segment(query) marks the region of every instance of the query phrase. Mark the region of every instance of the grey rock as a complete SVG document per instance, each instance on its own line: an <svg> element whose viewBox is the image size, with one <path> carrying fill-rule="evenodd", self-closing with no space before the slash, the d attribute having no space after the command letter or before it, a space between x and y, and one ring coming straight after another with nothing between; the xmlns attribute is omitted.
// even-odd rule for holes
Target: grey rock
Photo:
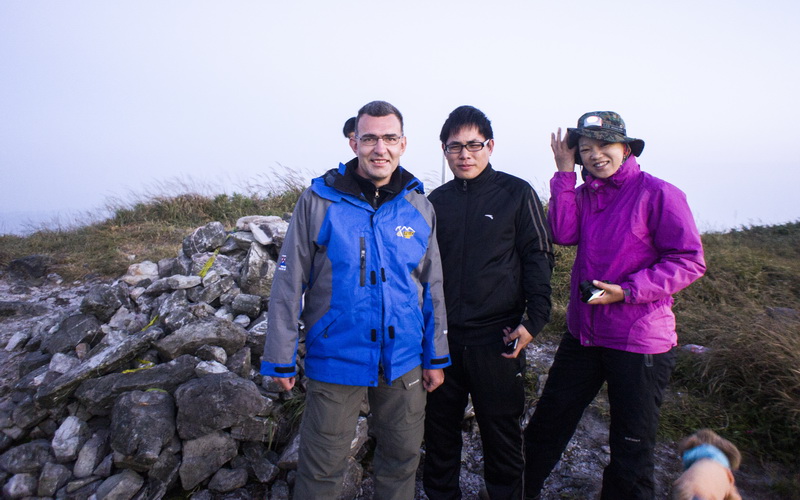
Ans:
<svg viewBox="0 0 800 500"><path fill-rule="evenodd" d="M5 346L5 350L9 352L20 350L28 341L31 337L30 332L26 331L19 331L14 333L8 341ZM0 318L2 315L0 313Z"/></svg>
<svg viewBox="0 0 800 500"><path fill-rule="evenodd" d="M41 283L47 274L50 263L50 258L42 255L31 255L16 259L9 262L6 269L10 276L19 280L32 283Z"/></svg>
<svg viewBox="0 0 800 500"><path fill-rule="evenodd" d="M51 452L50 442L42 439L25 443L10 449L0 456L0 468L12 474L33 473L39 473L45 464L53 461L53 456Z"/></svg>
<svg viewBox="0 0 800 500"><path fill-rule="evenodd" d="M198 276L191 276L175 275L168 278L167 279L172 289L176 290L192 288L201 284L203 280Z"/></svg>
<svg viewBox="0 0 800 500"><path fill-rule="evenodd" d="M108 322L108 326L111 328L126 332L134 332L139 331L147 325L148 321L146 315L139 313L135 313L124 306L119 308Z"/></svg>
<svg viewBox="0 0 800 500"><path fill-rule="evenodd" d="M243 265L239 282L240 287L244 293L260 296L268 298L269 296L275 271L277 267L275 262L271 259L268 250L263 246L255 241L250 247L247 256Z"/></svg>
<svg viewBox="0 0 800 500"><path fill-rule="evenodd" d="M19 499L34 496L37 491L37 476L29 473L19 473L11 477L5 484L2 490L3 494L3 498L10 499Z"/></svg>
<svg viewBox="0 0 800 500"><path fill-rule="evenodd" d="M4 432L0 432L0 454L6 451L10 448L14 441L12 437L8 435Z"/></svg>
<svg viewBox="0 0 800 500"><path fill-rule="evenodd" d="M230 306L233 302L236 297L242 293L241 290L235 282L233 286L222 294L221 294L219 298L220 304Z"/></svg>
<svg viewBox="0 0 800 500"><path fill-rule="evenodd" d="M71 461L76 459L79 452L85 443L91 436L91 432L86 422L75 416L68 416L62 423L56 431L51 444L56 460L61 463Z"/></svg>
<svg viewBox="0 0 800 500"><path fill-rule="evenodd" d="M228 307L224 306L218 309L215 313L214 316L220 319L225 319L223 320L229 321L240 326L240 327L244 328L246 327L236 322L234 322L234 318L233 314Z"/></svg>
<svg viewBox="0 0 800 500"><path fill-rule="evenodd" d="M51 383L41 386L37 392L36 401L43 407L52 408L67 398L81 382L93 376L97 376L113 371L149 348L151 344L163 335L163 331L157 328L151 328L145 331L130 336L118 345L107 347L89 358L76 368L61 376Z"/></svg>
<svg viewBox="0 0 800 500"><path fill-rule="evenodd" d="M188 307L187 292L184 290L177 290L168 294L164 294L160 299L160 304L157 309L157 314L161 317L166 317L170 312L184 310Z"/></svg>
<svg viewBox="0 0 800 500"><path fill-rule="evenodd" d="M237 242L229 233L228 237L223 244L219 249L220 254L229 255L235 255L237 256L241 254L242 250Z"/></svg>
<svg viewBox="0 0 800 500"><path fill-rule="evenodd" d="M281 218L276 216L263 216L259 217L254 217L247 221L247 227L253 235L254 239L259 243L263 245L268 245L273 244L277 246L281 246L285 238L286 233L288 229L288 223Z"/></svg>
<svg viewBox="0 0 800 500"><path fill-rule="evenodd" d="M100 341L101 335L100 328L101 324L95 316L84 314L78 314L69 316L62 321L57 330L45 343L43 350L51 354L58 352L70 352L77 344L85 342L93 345Z"/></svg>
<svg viewBox="0 0 800 500"><path fill-rule="evenodd" d="M233 287L235 283L233 276L227 275L216 281L204 286L199 297L199 302L212 303L221 297L222 295Z"/></svg>
<svg viewBox="0 0 800 500"><path fill-rule="evenodd" d="M43 467L38 480L37 495L41 497L54 497L57 491L65 485L72 476L70 469L61 464L51 463L46 463Z"/></svg>
<svg viewBox="0 0 800 500"><path fill-rule="evenodd" d="M21 301L0 301L0 317L19 316L38 316L44 314L48 311L47 307L38 304ZM13 350L6 347L7 350Z"/></svg>
<svg viewBox="0 0 800 500"><path fill-rule="evenodd" d="M369 439L368 424L368 418L362 416L358 418L355 435L351 443L350 454L351 458L356 456Z"/></svg>
<svg viewBox="0 0 800 500"><path fill-rule="evenodd" d="M206 489L207 490L200 490L195 492L191 495L190 500L213 500L214 496L212 492Z"/></svg>
<svg viewBox="0 0 800 500"><path fill-rule="evenodd" d="M181 462L178 456L175 452L168 450L164 450L156 463L152 466L148 472L145 484L136 497L145 500L161 500L171 488L176 485L179 477L179 470Z"/></svg>
<svg viewBox="0 0 800 500"><path fill-rule="evenodd" d="M259 416L252 416L231 427L231 435L239 441L246 441L272 443L278 430L278 424L272 419Z"/></svg>
<svg viewBox="0 0 800 500"><path fill-rule="evenodd" d="M251 350L253 355L259 358L263 352L268 324L267 313L262 311L261 315L252 322L247 329L248 331L248 336L246 344Z"/></svg>
<svg viewBox="0 0 800 500"><path fill-rule="evenodd" d="M147 286L144 293L148 295L156 295L172 290L169 277L165 277L154 281Z"/></svg>
<svg viewBox="0 0 800 500"><path fill-rule="evenodd" d="M337 500L347 500L355 498L360 491L360 487L364 472L363 468L359 462L353 457L347 457L347 466L343 482L342 491Z"/></svg>
<svg viewBox="0 0 800 500"><path fill-rule="evenodd" d="M193 233L184 238L182 246L184 255L191 257L193 255L199 253L212 251L223 245L227 236L224 226L221 222L215 221L207 224L194 230Z"/></svg>
<svg viewBox="0 0 800 500"><path fill-rule="evenodd" d="M62 374L66 373L80 364L80 360L75 356L68 355L63 353L55 353L50 360L48 367L48 371L55 373Z"/></svg>
<svg viewBox="0 0 800 500"><path fill-rule="evenodd" d="M30 429L46 419L49 414L48 410L37 405L32 396L28 396L17 405L12 414L12 419L15 425L22 429Z"/></svg>
<svg viewBox="0 0 800 500"><path fill-rule="evenodd" d="M184 255L183 255L182 250L180 254L177 258L169 258L163 259L158 262L158 271L159 277L164 278L178 274L181 275L189 275L191 270L192 263L190 258Z"/></svg>
<svg viewBox="0 0 800 500"><path fill-rule="evenodd" d="M80 312L87 315L91 314L98 318L101 322L107 322L120 307L127 304L128 289L126 283L118 283L114 285L100 284L92 287L82 301L80 307Z"/></svg>
<svg viewBox="0 0 800 500"><path fill-rule="evenodd" d="M287 446L286 446L281 454L277 464L280 469L285 470L296 470L299 456L300 434L296 433Z"/></svg>
<svg viewBox="0 0 800 500"><path fill-rule="evenodd" d="M187 310L182 309L178 310L174 310L168 313L163 319L163 321L166 332L171 333L197 320L199 318Z"/></svg>
<svg viewBox="0 0 800 500"><path fill-rule="evenodd" d="M236 352L244 345L248 333L242 327L231 322L211 317L207 319L198 321L183 327L155 343L156 348L162 356L170 360L184 354L193 354L204 345L216 345L222 347L229 354Z"/></svg>
<svg viewBox="0 0 800 500"><path fill-rule="evenodd" d="M249 231L236 231L231 234L229 240L230 241L236 244L238 248L246 251L255 240L253 234Z"/></svg>
<svg viewBox="0 0 800 500"><path fill-rule="evenodd" d="M243 487L247 484L248 474L246 469L240 468L231 469L225 468L221 468L214 474L209 482L208 487L211 491L219 492L223 493L230 492Z"/></svg>
<svg viewBox="0 0 800 500"><path fill-rule="evenodd" d="M265 403L256 385L251 381L242 379L229 372L217 375L210 375L189 381L179 387L175 392L175 400L178 408L177 417L177 427L179 436L183 439L191 439L238 424L262 411Z"/></svg>
<svg viewBox="0 0 800 500"><path fill-rule="evenodd" d="M215 432L197 438L185 441L183 447L183 459L179 472L182 488L186 490L190 490L214 474L223 465L237 455L238 448L237 443L230 435L222 432Z"/></svg>
<svg viewBox="0 0 800 500"><path fill-rule="evenodd" d="M282 480L276 480L272 485L270 489L270 500L289 500L289 486L287 482Z"/></svg>
<svg viewBox="0 0 800 500"><path fill-rule="evenodd" d="M115 462L137 470L146 470L158 460L163 446L170 442L175 433L175 415L173 398L168 392L159 391L133 391L122 394L114 405L111 422L111 448L117 453L123 456L121 460L115 458Z"/></svg>
<svg viewBox="0 0 800 500"><path fill-rule="evenodd" d="M223 364L216 361L201 361L195 368L195 372L198 377L202 377L208 375L216 374L220 374L229 372L228 368Z"/></svg>
<svg viewBox="0 0 800 500"><path fill-rule="evenodd" d="M98 488L95 494L97 500L129 500L137 493L144 483L144 478L132 470L124 470L120 473L112 476L103 481Z"/></svg>
<svg viewBox="0 0 800 500"><path fill-rule="evenodd" d="M260 461L252 463L253 472L258 481L262 483L267 484L275 480L280 472L279 468L266 459L261 459Z"/></svg>
<svg viewBox="0 0 800 500"><path fill-rule="evenodd" d="M91 476L69 481L65 487L57 492L56 497L60 499L71 500L84 500L93 496L102 482L102 479Z"/></svg>
<svg viewBox="0 0 800 500"><path fill-rule="evenodd" d="M94 433L90 439L84 444L79 453L73 468L73 475L77 478L86 478L92 476L95 470L102 461L110 452L109 437L109 433L108 429L101 429Z"/></svg>
<svg viewBox="0 0 800 500"><path fill-rule="evenodd" d="M234 313L241 314L245 314L252 318L257 318L261 311L261 307L262 303L261 296L249 294L241 293L235 297L232 302L231 307Z"/></svg>
<svg viewBox="0 0 800 500"><path fill-rule="evenodd" d="M229 357L226 366L230 371L243 378L248 379L250 378L251 366L251 352L249 348L244 347Z"/></svg>
<svg viewBox="0 0 800 500"><path fill-rule="evenodd" d="M193 356L183 355L167 363L159 364L149 368L126 373L113 373L102 377L89 379L80 384L74 396L87 407L93 415L105 415L109 414L116 398L123 393L131 391L144 391L150 389L160 389L171 393L181 384L193 378L195 367L199 360Z"/></svg>
<svg viewBox="0 0 800 500"><path fill-rule="evenodd" d="M205 361L216 361L220 363L225 364L228 358L227 354L224 349L218 346L210 345L204 345L197 350L196 355L199 358Z"/></svg>
<svg viewBox="0 0 800 500"><path fill-rule="evenodd" d="M192 270L191 274L201 275L202 271L206 270L203 276L203 285L208 287L208 283L215 281L224 276L229 276L238 277L242 263L241 259L226 255L205 253L207 254L196 254L192 256ZM209 267L209 259L214 259Z"/></svg>
<svg viewBox="0 0 800 500"><path fill-rule="evenodd" d="M101 478L106 478L110 476L114 464L113 460L114 454L110 453L105 456L93 471L92 475Z"/></svg>
<svg viewBox="0 0 800 500"><path fill-rule="evenodd" d="M22 377L34 370L43 366L48 366L52 355L49 353L37 351L26 354L21 361L19 367L19 376Z"/></svg>
<svg viewBox="0 0 800 500"><path fill-rule="evenodd" d="M144 261L142 262L133 264L128 267L126 274L119 279L131 286L135 286L145 280L156 281L159 277L159 265L150 261Z"/></svg>

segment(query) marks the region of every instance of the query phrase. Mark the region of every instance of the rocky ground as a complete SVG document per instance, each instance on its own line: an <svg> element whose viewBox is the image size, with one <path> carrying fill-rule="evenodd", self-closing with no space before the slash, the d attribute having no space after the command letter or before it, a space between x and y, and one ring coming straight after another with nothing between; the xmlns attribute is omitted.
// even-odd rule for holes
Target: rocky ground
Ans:
<svg viewBox="0 0 800 500"><path fill-rule="evenodd" d="M19 351L13 349L15 342L57 325L67 310L74 310L94 283L87 281L65 283L56 275L49 275L35 284L25 284L0 275L0 379L6 388L17 379ZM603 469L608 460L606 410L600 397L586 413L562 460L547 482L543 499L581 499L597 497ZM759 464L745 457L742 469L735 475L743 498L756 499L778 498L769 489L770 482L781 477L781 468L772 464ZM467 428L463 434L465 443L461 481L465 499L478 499L481 486L482 456L478 430L473 419L467 421ZM657 463L656 475L658 498L668 498L669 486L681 470L673 442L663 442L658 445L656 457ZM555 349L555 344L543 343L528 348L529 365L537 377L545 374ZM358 499L371 499L372 483L367 469ZM426 498L418 482L418 498Z"/></svg>

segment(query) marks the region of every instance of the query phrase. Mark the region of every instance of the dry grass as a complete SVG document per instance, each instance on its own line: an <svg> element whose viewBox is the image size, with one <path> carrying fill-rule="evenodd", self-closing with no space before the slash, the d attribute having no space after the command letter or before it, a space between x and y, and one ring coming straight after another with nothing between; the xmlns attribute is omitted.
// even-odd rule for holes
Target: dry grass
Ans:
<svg viewBox="0 0 800 500"><path fill-rule="evenodd" d="M800 221L779 226L747 228L724 234L706 234L703 238L708 268L706 276L678 295L675 308L679 327L679 342L697 344L710 348L706 355L682 355L674 376L673 387L692 396L698 403L689 408L671 401L665 403L663 423L669 433L681 436L703 425L722 430L750 453L775 458L789 464L800 465L800 329Z"/></svg>
<svg viewBox="0 0 800 500"><path fill-rule="evenodd" d="M266 184L250 184L248 194L222 194L210 196L190 192L176 195L156 194L131 204L112 203L106 208L113 215L106 220L77 228L42 228L26 237L7 235L0 236L0 267L6 266L11 260L33 254L47 255L50 259L52 271L71 281L89 276L115 278L123 274L131 263L147 260L156 262L163 258L176 256L180 249L183 238L196 228L212 221L220 221L231 230L237 219L246 215L281 215L292 210L303 188L297 175L287 173Z"/></svg>

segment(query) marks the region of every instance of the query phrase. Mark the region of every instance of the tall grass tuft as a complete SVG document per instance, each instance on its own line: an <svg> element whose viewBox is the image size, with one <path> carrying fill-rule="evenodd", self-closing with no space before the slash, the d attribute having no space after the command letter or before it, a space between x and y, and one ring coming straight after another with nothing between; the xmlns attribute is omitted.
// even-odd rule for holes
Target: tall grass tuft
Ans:
<svg viewBox="0 0 800 500"><path fill-rule="evenodd" d="M113 278L123 275L130 263L150 260L155 262L166 257L174 257L179 252L183 238L197 227L212 221L219 221L231 229L238 218L248 215L281 215L292 210L303 188L299 175L291 173L270 176L264 184L252 183L248 188L248 193L219 194L210 196L193 193L172 195L156 194L127 205L118 202L106 207L112 215L106 220L68 229L44 227L28 236L0 235L0 267L7 265L11 260L33 254L42 254L50 257L52 270L69 281L90 276Z"/></svg>

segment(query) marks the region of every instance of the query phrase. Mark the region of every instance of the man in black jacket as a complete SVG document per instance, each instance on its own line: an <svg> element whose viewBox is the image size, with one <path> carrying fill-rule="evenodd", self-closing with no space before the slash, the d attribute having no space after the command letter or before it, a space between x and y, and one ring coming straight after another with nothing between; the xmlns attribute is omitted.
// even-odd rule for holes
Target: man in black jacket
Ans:
<svg viewBox="0 0 800 500"><path fill-rule="evenodd" d="M461 106L453 111L445 122L440 135L443 151L455 178L428 195L437 215L437 232L442 260L452 366L445 369L445 383L428 396L425 426L426 451L423 482L426 493L431 500L460 499L459 476L462 444L460 427L470 394L482 438L486 489L491 499L522 499L523 445L520 418L524 409L524 348L550 319L550 279L554 261L551 237L542 206L534 190L524 180L493 169L489 162L494 145L491 123L483 112L471 106Z"/></svg>

